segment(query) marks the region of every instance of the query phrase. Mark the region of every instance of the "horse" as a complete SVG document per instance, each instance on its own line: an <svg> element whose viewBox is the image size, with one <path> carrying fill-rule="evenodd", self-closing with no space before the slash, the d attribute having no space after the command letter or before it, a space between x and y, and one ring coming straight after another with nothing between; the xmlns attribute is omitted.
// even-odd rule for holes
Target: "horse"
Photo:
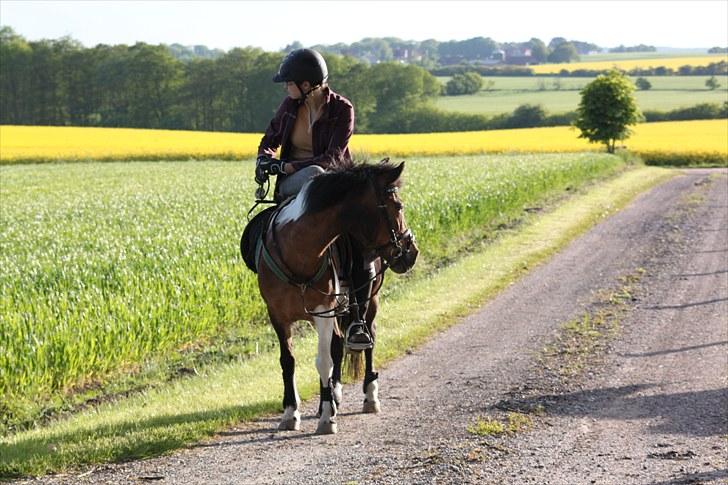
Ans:
<svg viewBox="0 0 728 485"><path fill-rule="evenodd" d="M258 286L280 345L280 361L284 388L282 417L278 426L278 430L299 430L301 418L299 410L300 400L295 381L295 359L292 352L292 327L296 321L306 320L315 324L318 336L316 366L320 380L319 420L315 434L332 434L337 432L336 413L342 399L341 367L344 347L342 310L347 309L346 291L330 256L336 240L348 238L361 249L368 260L377 262L374 288L364 319L372 339L376 336L375 318L378 304L377 292L382 283L384 270L388 268L397 273L404 273L414 266L418 250L413 234L407 227L398 191L405 162L395 166L385 159L377 164L345 163L313 178L305 184L295 198L279 206L270 218L265 232L258 242ZM365 367L363 388L365 396L363 413L379 413L377 373L373 369L373 347L364 351Z"/></svg>

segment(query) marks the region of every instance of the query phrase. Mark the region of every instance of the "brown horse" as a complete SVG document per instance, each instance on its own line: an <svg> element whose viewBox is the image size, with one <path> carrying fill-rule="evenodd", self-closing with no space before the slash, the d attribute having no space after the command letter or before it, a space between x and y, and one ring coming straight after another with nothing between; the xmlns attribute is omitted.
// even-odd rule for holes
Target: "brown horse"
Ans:
<svg viewBox="0 0 728 485"><path fill-rule="evenodd" d="M365 258L376 263L375 290L381 285L384 268L390 268L397 273L404 273L414 265L418 252L412 233L407 229L398 192L404 162L396 166L384 160L378 164L347 164L315 177L304 186L296 198L275 212L259 247L258 281L261 294L266 303L270 319L279 339L281 351L280 356L284 385L283 416L278 428L282 430L300 430L299 398L294 377L295 361L292 351L292 325L299 320L314 321L318 334L318 350L316 365L320 378L320 417L316 434L337 433L336 408L342 397L341 368L344 347L341 328L336 322L346 308L346 282L340 279L330 257L332 244L343 235L362 251ZM364 412L379 412L377 374L373 370L372 358L373 348L365 351ZM371 335L375 337L374 319L377 309L376 290L370 300L365 319ZM346 318L339 318L339 324L343 324Z"/></svg>

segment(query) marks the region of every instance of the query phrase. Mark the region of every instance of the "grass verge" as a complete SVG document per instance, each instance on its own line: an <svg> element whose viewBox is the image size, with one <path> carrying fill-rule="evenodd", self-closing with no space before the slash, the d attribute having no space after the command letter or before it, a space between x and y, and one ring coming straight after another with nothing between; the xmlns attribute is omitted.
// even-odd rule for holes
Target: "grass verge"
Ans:
<svg viewBox="0 0 728 485"><path fill-rule="evenodd" d="M46 426L0 439L0 477L35 475L76 469L88 464L118 461L158 455L205 438L234 423L278 410L282 392L277 352L268 352L250 360L211 367L196 375L180 379L159 388L82 412L67 419L53 422ZM569 200L554 210L507 233L493 244L437 271L405 288L395 302L384 302L381 311L377 363L383 365L424 341L468 313L563 247L571 240L610 214L623 207L639 193L671 177L676 172L650 167L638 167ZM310 398L318 389L314 360L315 344L313 335L297 340L295 350L298 362L297 377L302 398Z"/></svg>

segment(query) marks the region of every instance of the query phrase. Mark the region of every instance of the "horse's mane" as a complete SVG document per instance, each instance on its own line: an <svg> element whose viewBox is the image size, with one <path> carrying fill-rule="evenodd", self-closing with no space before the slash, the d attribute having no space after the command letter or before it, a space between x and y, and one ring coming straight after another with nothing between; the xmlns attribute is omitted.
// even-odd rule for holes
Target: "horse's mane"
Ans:
<svg viewBox="0 0 728 485"><path fill-rule="evenodd" d="M386 159L376 164L346 160L337 160L326 172L315 177L309 182L306 192L305 211L314 213L341 202L348 195L355 195L367 188L369 179L370 180L397 168Z"/></svg>

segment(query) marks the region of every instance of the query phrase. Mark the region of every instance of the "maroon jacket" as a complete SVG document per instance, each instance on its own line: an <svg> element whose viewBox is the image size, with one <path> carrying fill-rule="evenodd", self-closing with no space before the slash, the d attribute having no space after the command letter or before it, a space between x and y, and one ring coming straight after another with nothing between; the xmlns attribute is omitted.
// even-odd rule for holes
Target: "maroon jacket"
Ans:
<svg viewBox="0 0 728 485"><path fill-rule="evenodd" d="M291 162L296 170L313 164L318 165L325 169L337 158L350 158L348 144L354 128L354 110L350 101L326 87L324 93L326 98L322 114L312 127L312 139L313 157L309 159ZM287 162L291 151L290 140L300 102L299 100L286 97L281 104L263 136L258 149L258 156L263 155L274 157L277 149L281 147L280 159Z"/></svg>

